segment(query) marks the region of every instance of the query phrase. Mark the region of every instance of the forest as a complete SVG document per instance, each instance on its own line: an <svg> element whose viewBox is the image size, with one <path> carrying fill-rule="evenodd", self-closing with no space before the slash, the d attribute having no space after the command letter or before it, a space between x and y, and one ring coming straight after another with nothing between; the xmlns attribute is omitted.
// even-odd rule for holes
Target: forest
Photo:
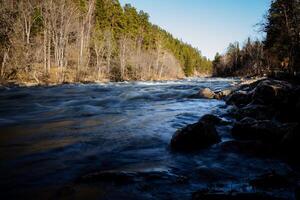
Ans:
<svg viewBox="0 0 300 200"><path fill-rule="evenodd" d="M118 0L51 0L47 1L37 0L0 0L0 83L22 83L31 82L40 84L47 83L60 83L106 81L147 80L175 79L200 74L210 74L212 69L212 61L201 55L201 51L178 39L174 38L171 34L150 22L148 14L135 8L128 4L122 7Z"/></svg>
<svg viewBox="0 0 300 200"><path fill-rule="evenodd" d="M264 21L259 25L265 34L265 38L261 41L248 38L245 43L241 46L238 42L232 43L228 46L227 51L222 55L217 53L213 62L213 74L216 76L260 76L278 71L290 74L294 74L298 72L300 68L300 0L277 0L272 2Z"/></svg>

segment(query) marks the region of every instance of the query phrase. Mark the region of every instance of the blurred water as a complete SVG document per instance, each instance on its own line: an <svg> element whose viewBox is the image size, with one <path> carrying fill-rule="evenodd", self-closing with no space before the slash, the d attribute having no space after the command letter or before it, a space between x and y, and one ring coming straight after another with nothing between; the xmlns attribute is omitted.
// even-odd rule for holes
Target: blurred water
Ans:
<svg viewBox="0 0 300 200"><path fill-rule="evenodd" d="M228 174L230 181L248 177L253 173L265 172L267 164L269 168L286 169L285 165L278 161L253 159L230 153L220 153L220 149L216 147L197 155L178 155L170 153L168 145L172 135L176 130L188 124L196 122L203 114L212 113L222 115L224 105L223 101L189 98L201 88L208 87L214 90L221 90L237 83L239 79L217 79L192 79L177 81L153 82L140 82L78 85L67 85L50 87L17 88L1 89L0 94L0 180L1 188L8 192L20 192L32 197L32 191L42 191L52 187L58 188L73 181L81 175L90 172L102 170L129 170L133 171L142 170L153 170L166 171L178 174L188 174L196 168L200 168L205 173L220 173L217 178ZM183 198L202 185L210 182L202 178L202 181L186 185L177 194ZM160 195L165 196L163 187L158 184L156 190L162 189ZM162 196L152 196L148 198L158 199ZM115 188L111 188L107 191L118 190ZM240 159L245 159L242 164Z"/></svg>

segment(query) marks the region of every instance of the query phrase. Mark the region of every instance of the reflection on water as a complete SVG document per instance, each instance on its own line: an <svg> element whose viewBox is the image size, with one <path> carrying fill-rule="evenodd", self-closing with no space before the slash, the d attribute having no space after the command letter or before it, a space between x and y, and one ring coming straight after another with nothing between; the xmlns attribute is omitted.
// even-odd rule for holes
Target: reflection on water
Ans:
<svg viewBox="0 0 300 200"><path fill-rule="evenodd" d="M126 171L133 172L148 171L153 172L157 171L177 177L181 176L191 176L190 182L175 187L171 179L161 180L152 184L148 181L149 186L140 183L122 187L106 184L99 186L73 185L71 191L76 190L76 197L103 197L110 199L130 198L135 199L164 199L168 197L185 198L190 197L191 192L215 181L228 182L232 185L240 183L240 181L270 169L276 169L285 171L289 168L279 161L253 158L233 153L222 151L219 145L194 155L181 155L169 153L168 144L173 133L179 128L196 121L204 114L213 112L218 115L222 115L223 102L215 100L197 99L189 98L202 87L208 87L214 90L221 90L239 81L234 79L192 79L179 81L161 82L145 82L75 85L66 85L54 87L14 88L0 90L0 156L1 162L0 181L1 187L9 194L19 194L31 197L41 195L45 197L52 195L73 182L81 175L95 171L108 170ZM224 139L229 135L224 133Z"/></svg>

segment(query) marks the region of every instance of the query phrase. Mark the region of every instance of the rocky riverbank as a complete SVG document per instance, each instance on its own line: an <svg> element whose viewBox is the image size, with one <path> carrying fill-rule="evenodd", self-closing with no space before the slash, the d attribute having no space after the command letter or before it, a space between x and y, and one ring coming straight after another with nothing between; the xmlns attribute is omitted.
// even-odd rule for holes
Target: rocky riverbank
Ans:
<svg viewBox="0 0 300 200"><path fill-rule="evenodd" d="M234 150L247 155L280 159L295 166L299 166L298 153L300 149L300 131L299 127L300 101L300 85L282 80L278 80L267 78L259 80L243 83L223 91L213 91L208 88L201 89L198 94L193 95L193 97L213 99L223 99L230 108L226 116L229 121L225 121L213 115L207 115L203 117L196 123L179 130L173 136L170 146L173 151L179 151L184 153L187 151L196 151L216 144L221 145L224 151ZM299 180L297 176L289 177L288 175L282 176L275 172L271 172L249 181L249 184L257 188L269 188L270 196L265 194L217 191L209 189L196 192L193 196L194 199L278 199L271 194L273 188L289 187L291 191L295 191L295 199L299 198L297 191ZM231 141L222 142L218 129L223 124L230 124L231 129L230 134L232 137ZM299 174L296 169L295 174Z"/></svg>

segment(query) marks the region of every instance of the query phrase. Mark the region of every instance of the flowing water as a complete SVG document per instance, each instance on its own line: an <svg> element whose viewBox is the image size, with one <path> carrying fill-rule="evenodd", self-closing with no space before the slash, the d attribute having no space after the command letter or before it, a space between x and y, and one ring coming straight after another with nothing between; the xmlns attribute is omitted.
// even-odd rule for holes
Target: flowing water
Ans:
<svg viewBox="0 0 300 200"><path fill-rule="evenodd" d="M226 149L223 144L231 140L227 127L223 127L219 130L224 142L208 149L194 154L184 154L172 153L168 147L170 139L176 130L188 124L198 121L201 116L208 113L213 113L222 117L226 118L225 112L228 108L223 101L191 98L201 88L208 87L214 90L221 90L239 82L237 79L217 79L196 79L162 82L142 82L95 84L83 85L79 84L50 87L15 88L1 88L0 94L0 173L1 195L7 198L53 199L62 198L115 199L190 199L192 192L202 188L211 187L216 187L229 190L233 188L242 191L252 190L246 183L249 178L270 170L289 171L289 166L279 160L264 158L256 158ZM83 175L106 170L117 172L136 173L135 181L124 184L118 184L109 181L84 184L75 181ZM288 191L278 191L279 195L286 195Z"/></svg>

